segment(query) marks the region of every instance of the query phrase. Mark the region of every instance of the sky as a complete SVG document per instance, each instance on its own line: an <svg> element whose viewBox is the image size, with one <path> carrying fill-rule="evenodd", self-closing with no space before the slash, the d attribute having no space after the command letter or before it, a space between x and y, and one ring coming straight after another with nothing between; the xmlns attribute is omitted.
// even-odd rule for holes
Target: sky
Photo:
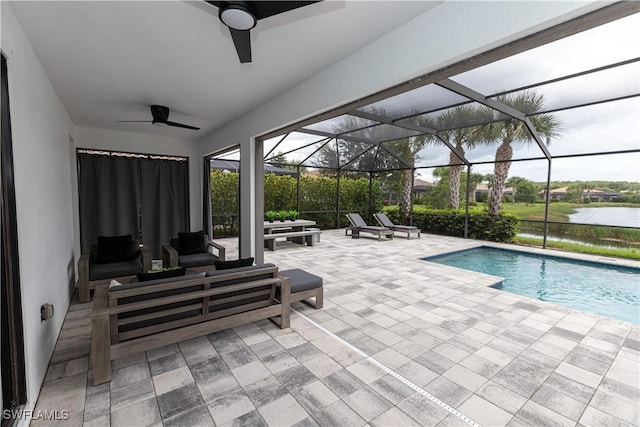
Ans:
<svg viewBox="0 0 640 427"><path fill-rule="evenodd" d="M451 79L485 95L533 84L635 58L640 50L640 13L619 20L455 76ZM560 111L553 113L561 124L559 136L551 140L548 148L552 155L560 155L640 149L640 96L624 100ZM591 102L617 96L640 95L640 61L623 66L538 87L534 90L544 96L545 106L550 109ZM640 153L618 155L594 156L552 160L552 180L574 180L590 181L599 180L640 182ZM373 106L384 105L390 113L402 109L408 100L422 107L456 97L441 96L441 87L434 91L431 85L384 101ZM509 175L523 177L535 181L547 181L547 161L513 162ZM448 164L448 150L428 147L419 154L418 165ZM294 133L276 150L285 152L310 142L317 141L319 137ZM467 151L466 156L471 162L492 161L495 155L495 147L482 147ZM535 144L516 143L514 147L514 159L543 156ZM290 159L302 160L313 151L317 145L286 156ZM478 173L492 173L494 165L475 165L473 170ZM431 181L431 169L419 170L420 178ZM275 143L275 139L265 144L265 154Z"/></svg>

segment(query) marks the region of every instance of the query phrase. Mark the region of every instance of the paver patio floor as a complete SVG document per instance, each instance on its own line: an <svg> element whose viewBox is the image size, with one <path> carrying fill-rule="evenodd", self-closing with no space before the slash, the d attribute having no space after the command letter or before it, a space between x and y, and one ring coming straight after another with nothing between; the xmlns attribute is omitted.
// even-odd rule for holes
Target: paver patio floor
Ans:
<svg viewBox="0 0 640 427"><path fill-rule="evenodd" d="M71 417L63 425L268 426L356 426L463 425L504 426L639 425L640 379L640 331L639 326L488 288L499 280L495 277L422 261L422 257L478 246L484 242L423 234L422 239L397 238L381 242L370 238L350 239L341 229L322 232L321 242L312 247L285 245L265 254L266 261L276 263L281 269L302 268L324 278L325 308L317 311L302 303L294 303L290 329L281 330L268 320L212 334L114 361L112 382L93 387L88 357L90 340L89 319L91 304L72 303L59 338L36 409L69 410ZM237 240L221 241L237 254ZM32 421L32 425L53 424L49 421Z"/></svg>

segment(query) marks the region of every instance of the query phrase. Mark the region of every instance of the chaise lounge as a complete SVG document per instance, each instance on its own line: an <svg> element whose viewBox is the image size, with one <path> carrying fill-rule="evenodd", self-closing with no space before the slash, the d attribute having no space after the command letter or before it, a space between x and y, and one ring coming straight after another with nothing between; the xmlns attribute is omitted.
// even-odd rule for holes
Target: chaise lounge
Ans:
<svg viewBox="0 0 640 427"><path fill-rule="evenodd" d="M417 227L413 226L397 225L392 222L384 213L377 213L373 216L381 226L386 227L390 229L395 232L403 232L407 233L407 239L410 239L410 235L413 233L417 233L417 237L420 238L421 230Z"/></svg>
<svg viewBox="0 0 640 427"><path fill-rule="evenodd" d="M364 232L371 233L378 236L378 240L381 240L383 235L388 238L393 239L393 231L388 228L384 227L376 226L371 226L367 224L361 216L357 213L348 213L347 217L352 227L347 227L345 230L345 235L347 235L350 230L353 237L357 233Z"/></svg>

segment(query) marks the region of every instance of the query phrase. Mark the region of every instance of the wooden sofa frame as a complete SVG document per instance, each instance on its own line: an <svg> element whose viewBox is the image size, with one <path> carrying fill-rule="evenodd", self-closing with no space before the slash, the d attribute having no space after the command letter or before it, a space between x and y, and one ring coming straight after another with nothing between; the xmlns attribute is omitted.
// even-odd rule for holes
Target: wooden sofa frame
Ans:
<svg viewBox="0 0 640 427"><path fill-rule="evenodd" d="M95 385L111 381L111 361L129 355L241 325L264 319L279 317L279 328L288 328L290 324L290 278L278 277L278 266L267 265L262 268L220 274L190 279L186 277L176 281L146 286L114 288L109 289L108 285L101 285L96 289L91 317L91 350L90 357L93 368L93 381ZM196 311L195 315L153 324L148 322L167 316ZM120 332L119 326L134 324L141 321L143 326ZM210 312L210 307L221 304L232 307ZM144 313L128 317L120 315L132 312ZM275 297L278 284L281 290L279 301ZM247 297L254 298L254 302L246 302ZM260 301L255 302L255 297L263 297ZM176 308L176 303L184 303Z"/></svg>

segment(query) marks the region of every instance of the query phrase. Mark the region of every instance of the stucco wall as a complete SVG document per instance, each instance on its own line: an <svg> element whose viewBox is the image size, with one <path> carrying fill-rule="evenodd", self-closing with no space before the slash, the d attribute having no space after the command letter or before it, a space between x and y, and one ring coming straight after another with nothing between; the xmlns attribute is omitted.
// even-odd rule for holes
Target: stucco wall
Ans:
<svg viewBox="0 0 640 427"><path fill-rule="evenodd" d="M67 310L75 282L74 267L73 224L71 180L70 140L73 130L73 124L14 15L10 5L2 2L2 49L8 60L8 71L15 182L20 271L22 293L27 385L27 398L32 404L38 396L56 340ZM55 316L47 322L40 322L40 305L47 302L55 306Z"/></svg>

